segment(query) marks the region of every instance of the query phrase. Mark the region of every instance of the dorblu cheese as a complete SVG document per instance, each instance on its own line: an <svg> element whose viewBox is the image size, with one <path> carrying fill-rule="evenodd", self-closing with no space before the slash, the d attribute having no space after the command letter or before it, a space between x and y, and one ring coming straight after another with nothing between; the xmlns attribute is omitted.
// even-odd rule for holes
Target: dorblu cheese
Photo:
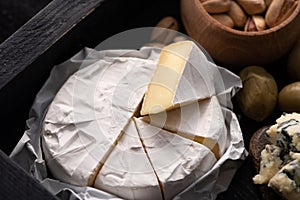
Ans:
<svg viewBox="0 0 300 200"><path fill-rule="evenodd" d="M280 159L281 149L280 147L273 145L266 145L265 149L261 152L260 172L260 173L253 178L254 183L257 184L266 184L280 169L282 165L283 161Z"/></svg>
<svg viewBox="0 0 300 200"><path fill-rule="evenodd" d="M284 197L289 200L293 200L300 199L300 130L300 114L296 113L286 113L279 117L276 121L277 123L271 126L267 131L267 136L269 137L269 141L273 144L267 145L261 153L260 171L258 175L253 178L254 183L259 184L266 184L276 190Z"/></svg>
<svg viewBox="0 0 300 200"><path fill-rule="evenodd" d="M300 153L291 153L291 155L292 161L287 164L284 166L282 168L275 176L271 178L268 185L273 188L277 190L287 199L299 199L300 197Z"/></svg>

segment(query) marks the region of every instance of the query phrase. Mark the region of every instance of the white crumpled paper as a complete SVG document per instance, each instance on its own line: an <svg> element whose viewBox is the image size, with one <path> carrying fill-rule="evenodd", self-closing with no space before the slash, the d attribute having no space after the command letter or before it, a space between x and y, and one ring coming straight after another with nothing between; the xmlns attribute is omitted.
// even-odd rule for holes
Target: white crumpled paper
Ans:
<svg viewBox="0 0 300 200"><path fill-rule="evenodd" d="M62 199L89 199L121 199L115 196L91 187L80 187L58 181L47 176L47 171L45 162L43 156L40 139L43 120L49 106L59 89L70 76L78 70L94 63L101 59L108 57L124 57L125 61L127 56L134 56L140 58L156 59L160 52L160 48L150 47L145 47L138 50L110 50L98 51L86 48L62 64L53 67L52 71L48 79L37 95L35 100L29 113L29 118L27 122L28 129L25 131L23 136L11 154L10 157L35 178L52 193ZM229 146L222 157L217 161L213 168L182 192L175 197L175 199L216 199L217 195L227 189L234 175L240 164L240 161L245 159L248 153L245 149L241 130L236 116L232 111L232 107L231 98L241 86L241 82L238 77L224 68L218 67L220 74L220 79L214 81L224 85L224 89L219 94L220 103L223 111L230 135L227 137L231 138Z"/></svg>

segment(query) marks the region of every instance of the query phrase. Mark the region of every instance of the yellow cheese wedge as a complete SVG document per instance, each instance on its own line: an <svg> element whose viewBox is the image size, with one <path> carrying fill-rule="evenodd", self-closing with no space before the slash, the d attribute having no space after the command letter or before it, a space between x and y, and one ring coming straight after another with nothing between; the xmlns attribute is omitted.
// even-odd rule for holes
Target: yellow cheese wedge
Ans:
<svg viewBox="0 0 300 200"><path fill-rule="evenodd" d="M163 48L160 55L158 63L150 84L149 83L148 89L145 95L141 111L141 115L153 114L168 110L174 106L173 101L177 87L179 82L185 66L186 66L187 58L192 49L194 45L192 41L183 41L181 42L174 43Z"/></svg>

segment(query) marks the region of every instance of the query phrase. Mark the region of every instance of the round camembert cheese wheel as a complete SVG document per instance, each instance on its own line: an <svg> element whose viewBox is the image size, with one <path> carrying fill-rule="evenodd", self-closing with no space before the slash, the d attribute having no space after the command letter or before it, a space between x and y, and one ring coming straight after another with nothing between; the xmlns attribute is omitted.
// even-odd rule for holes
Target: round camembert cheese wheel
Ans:
<svg viewBox="0 0 300 200"><path fill-rule="evenodd" d="M79 186L91 186L126 199L171 199L209 171L226 150L228 142L226 125L221 108L216 95L221 86L215 86L216 90L209 88L208 83L213 85L217 69L213 64L200 66L203 73L213 74L209 77L204 76L195 69L195 65L206 58L199 48L192 41L184 41L172 44L162 49L159 58L151 60L143 57L119 57L107 59L102 59L74 73L61 88L50 105L43 123L42 138L42 146L47 166L54 177L61 181Z"/></svg>

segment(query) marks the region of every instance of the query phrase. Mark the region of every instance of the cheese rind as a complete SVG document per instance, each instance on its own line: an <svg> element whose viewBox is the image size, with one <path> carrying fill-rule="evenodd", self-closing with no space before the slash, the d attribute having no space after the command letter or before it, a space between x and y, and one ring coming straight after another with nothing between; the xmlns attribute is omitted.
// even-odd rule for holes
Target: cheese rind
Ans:
<svg viewBox="0 0 300 200"><path fill-rule="evenodd" d="M183 190L199 178L210 170L217 160L209 149L202 145L193 141L171 133L160 128L151 125L139 119L135 119L137 129L147 153L148 156L161 184L165 199L172 199L177 194Z"/></svg>
<svg viewBox="0 0 300 200"><path fill-rule="evenodd" d="M92 184L96 174L118 140L121 132L131 118L142 99L154 69L155 62L151 60L134 58L118 58L106 60L101 60L89 66L78 71L69 78L57 94L50 106L44 120L42 134L43 150L45 154L45 159L50 170L54 177L66 182L76 185L84 186ZM74 157L77 159L69 159Z"/></svg>
<svg viewBox="0 0 300 200"><path fill-rule="evenodd" d="M182 41L167 46L162 49L154 74L146 92L141 112L141 115L155 114L161 112L177 107L208 98L215 95L219 92L224 92L226 86L223 81L223 76L227 76L228 72L222 74L218 67L214 64L208 61L207 58L199 47L191 41Z"/></svg>
<svg viewBox="0 0 300 200"><path fill-rule="evenodd" d="M103 166L95 181L94 187L109 192L126 199L163 199L158 180L145 152L136 129L134 122L131 120L118 143L111 153L106 161Z"/></svg>
<svg viewBox="0 0 300 200"><path fill-rule="evenodd" d="M227 131L226 126L221 107L218 102L217 97L213 96L214 97L197 102L171 110L166 112L162 112L157 114L151 114L142 118L142 120L152 125L163 129L186 138L193 140L204 145L208 148L215 154L216 158L219 158L225 151L227 147Z"/></svg>

